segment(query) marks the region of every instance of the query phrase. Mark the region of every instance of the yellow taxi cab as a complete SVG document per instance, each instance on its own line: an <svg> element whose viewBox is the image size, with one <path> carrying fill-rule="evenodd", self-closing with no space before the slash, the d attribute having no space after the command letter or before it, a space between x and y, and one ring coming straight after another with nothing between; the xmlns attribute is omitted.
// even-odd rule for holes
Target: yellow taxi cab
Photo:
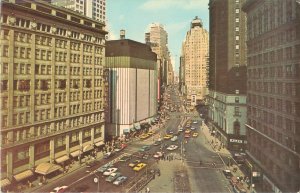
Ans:
<svg viewBox="0 0 300 193"><path fill-rule="evenodd" d="M149 137L151 135L146 134L142 134L140 137L140 139L145 139Z"/></svg>
<svg viewBox="0 0 300 193"><path fill-rule="evenodd" d="M154 133L153 131L150 131L146 134L151 135L155 134Z"/></svg>
<svg viewBox="0 0 300 193"><path fill-rule="evenodd" d="M135 171L139 171L145 167L146 167L147 164L143 163L140 163L136 165L133 169Z"/></svg>
<svg viewBox="0 0 300 193"><path fill-rule="evenodd" d="M197 137L198 135L198 133L196 132L195 133L194 132L192 136L194 137Z"/></svg>
<svg viewBox="0 0 300 193"><path fill-rule="evenodd" d="M170 135L168 134L164 136L164 139L170 139L174 136L172 135Z"/></svg>
<svg viewBox="0 0 300 193"><path fill-rule="evenodd" d="M186 131L185 129L185 134L190 134L191 132L191 130L187 129Z"/></svg>

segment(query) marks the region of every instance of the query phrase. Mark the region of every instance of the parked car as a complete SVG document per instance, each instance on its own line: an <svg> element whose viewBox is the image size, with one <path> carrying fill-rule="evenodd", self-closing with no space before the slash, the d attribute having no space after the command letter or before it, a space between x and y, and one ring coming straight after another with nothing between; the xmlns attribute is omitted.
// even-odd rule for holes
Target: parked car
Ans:
<svg viewBox="0 0 300 193"><path fill-rule="evenodd" d="M53 189L50 193L62 193L68 191L68 186L59 186L61 187L57 187Z"/></svg>
<svg viewBox="0 0 300 193"><path fill-rule="evenodd" d="M179 147L176 145L171 145L166 149L172 151L177 149Z"/></svg>
<svg viewBox="0 0 300 193"><path fill-rule="evenodd" d="M155 158L161 158L163 154L162 152L157 152L152 156Z"/></svg>
<svg viewBox="0 0 300 193"><path fill-rule="evenodd" d="M92 160L88 162L86 162L86 167L89 168L93 167L100 163L100 162L96 160Z"/></svg>
<svg viewBox="0 0 300 193"><path fill-rule="evenodd" d="M114 154L115 156L115 152L107 152L104 156L105 159L109 159L108 158L113 156Z"/></svg>
<svg viewBox="0 0 300 193"><path fill-rule="evenodd" d="M140 163L136 165L133 169L135 171L139 171L143 169L145 167L146 167L147 164L143 163Z"/></svg>
<svg viewBox="0 0 300 193"><path fill-rule="evenodd" d="M233 176L230 170L223 170L223 172L224 174L227 179L231 179L232 175Z"/></svg>
<svg viewBox="0 0 300 193"><path fill-rule="evenodd" d="M142 146L139 150L140 152L144 152L150 150L150 146L149 145L146 145Z"/></svg>
<svg viewBox="0 0 300 193"><path fill-rule="evenodd" d="M142 161L139 160L136 160L128 164L129 167L133 167Z"/></svg>
<svg viewBox="0 0 300 193"><path fill-rule="evenodd" d="M123 143L113 151L118 152L124 150L128 145L125 143Z"/></svg>
<svg viewBox="0 0 300 193"><path fill-rule="evenodd" d="M105 181L110 182L112 182L120 176L121 176L121 173L120 172L116 172L111 174L105 179Z"/></svg>
<svg viewBox="0 0 300 193"><path fill-rule="evenodd" d="M103 174L104 176L108 176L113 173L117 171L119 169L117 168L108 168Z"/></svg>
<svg viewBox="0 0 300 193"><path fill-rule="evenodd" d="M102 172L103 173L104 172L109 168L113 167L113 165L109 163L106 164L102 166L97 169L98 172Z"/></svg>
<svg viewBox="0 0 300 193"><path fill-rule="evenodd" d="M171 139L171 141L174 141L172 142L177 141L178 137L177 136L173 136Z"/></svg>
<svg viewBox="0 0 300 193"><path fill-rule="evenodd" d="M143 159L147 159L146 160L149 158L149 154L145 154L143 157Z"/></svg>
<svg viewBox="0 0 300 193"><path fill-rule="evenodd" d="M121 162L125 162L131 159L131 155L126 155L122 157L121 157L119 161Z"/></svg>
<svg viewBox="0 0 300 193"><path fill-rule="evenodd" d="M120 185L124 183L127 179L127 177L125 176L121 176L117 178L113 183L115 185Z"/></svg>

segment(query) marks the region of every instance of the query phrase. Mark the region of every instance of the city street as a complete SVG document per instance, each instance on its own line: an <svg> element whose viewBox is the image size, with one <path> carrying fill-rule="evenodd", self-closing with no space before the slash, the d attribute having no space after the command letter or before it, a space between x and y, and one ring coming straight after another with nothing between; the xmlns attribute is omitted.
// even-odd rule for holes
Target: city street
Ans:
<svg viewBox="0 0 300 193"><path fill-rule="evenodd" d="M139 179L142 173L149 172L149 166L153 165L152 168L156 168L157 164L152 155L159 151L160 151L161 146L153 146L154 141L159 138L163 138L166 134L173 133L178 133L178 140L174 141L164 139L162 144L165 144L163 150L167 155L171 153L175 157L180 160L183 156L183 164L187 169L189 177L191 189L194 191L217 192L229 192L228 183L222 173L222 171L224 164L222 160L227 156L221 157L214 151L210 147L207 140L204 136L201 130L201 124L202 120L193 113L186 114L185 112L167 112L170 119L166 121L165 126L157 130L155 135L144 140L138 140L132 143L124 150L118 153L113 157L109 159L101 159L99 163L91 168L83 167L65 176L38 189L41 192L49 192L56 187L65 185L69 186L71 191L102 192L123 192L130 188L130 186ZM95 169L109 162L115 162L114 166L117 167L121 174L127 176L128 180L121 186L117 186L105 181L105 177L100 172L92 173ZM178 132L179 124L189 119L198 121L196 123L192 123L192 127L195 127L195 132L199 133L199 137L192 137L187 140L184 136L184 132ZM148 165L147 168L135 173L128 165L131 161L140 160ZM136 157L134 155L144 145L151 145L151 149L147 152L150 156L147 160ZM168 105L175 105L182 106L179 96L173 91L170 91L171 97L168 101ZM119 158L124 155L133 155L131 160L124 162L116 162ZM179 147L175 150L171 151L164 149L170 145L176 145ZM99 176L99 190L98 187L98 183L93 180ZM160 162L160 164L166 164L169 162ZM168 181L171 179L162 179Z"/></svg>

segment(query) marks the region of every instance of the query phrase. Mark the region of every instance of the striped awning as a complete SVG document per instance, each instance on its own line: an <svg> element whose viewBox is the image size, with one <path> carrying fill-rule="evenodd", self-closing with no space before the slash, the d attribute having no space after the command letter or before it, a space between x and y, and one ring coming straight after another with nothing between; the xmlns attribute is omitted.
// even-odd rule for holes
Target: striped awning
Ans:
<svg viewBox="0 0 300 193"><path fill-rule="evenodd" d="M58 163L61 163L65 161L69 160L69 156L65 155L61 157L60 157L55 160L57 164Z"/></svg>
<svg viewBox="0 0 300 193"><path fill-rule="evenodd" d="M55 164L47 163L42 163L40 164L36 167L35 172L39 174L46 175L56 171L62 169L61 166Z"/></svg>
<svg viewBox="0 0 300 193"><path fill-rule="evenodd" d="M84 145L83 152L85 152L89 151L93 149L93 145L89 144L85 146Z"/></svg>
<svg viewBox="0 0 300 193"><path fill-rule="evenodd" d="M34 175L32 171L31 170L28 170L24 171L16 175L14 175L15 180L18 182L28 178Z"/></svg>
<svg viewBox="0 0 300 193"><path fill-rule="evenodd" d="M80 155L80 150L76 150L76 151L70 153L72 157L78 157L76 156Z"/></svg>
<svg viewBox="0 0 300 193"><path fill-rule="evenodd" d="M99 147L105 144L103 143L105 142L101 141L96 143L95 142L95 146Z"/></svg>
<svg viewBox="0 0 300 193"><path fill-rule="evenodd" d="M5 187L11 184L10 180L6 178L2 180L1 179L0 186L1 188Z"/></svg>

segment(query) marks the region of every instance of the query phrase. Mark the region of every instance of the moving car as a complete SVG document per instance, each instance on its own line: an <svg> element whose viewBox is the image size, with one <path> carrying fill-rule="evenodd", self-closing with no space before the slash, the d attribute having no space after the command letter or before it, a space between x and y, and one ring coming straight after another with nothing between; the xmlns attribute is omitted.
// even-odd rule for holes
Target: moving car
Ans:
<svg viewBox="0 0 300 193"><path fill-rule="evenodd" d="M156 146L161 145L162 142L160 141L155 141L153 145Z"/></svg>
<svg viewBox="0 0 300 193"><path fill-rule="evenodd" d="M126 143L122 143L120 146L120 147L117 148L113 151L117 152L121 151L127 147L128 145Z"/></svg>
<svg viewBox="0 0 300 193"><path fill-rule="evenodd" d="M66 192L68 190L68 186L59 186L61 187L57 187L53 189L50 193L59 193Z"/></svg>
<svg viewBox="0 0 300 193"><path fill-rule="evenodd" d="M177 140L179 138L177 136L173 136L171 139L172 142L173 140L173 142Z"/></svg>
<svg viewBox="0 0 300 193"><path fill-rule="evenodd" d="M120 172L116 172L111 174L105 179L105 181L110 182L112 182L120 176L121 176L121 173Z"/></svg>
<svg viewBox="0 0 300 193"><path fill-rule="evenodd" d="M139 160L136 160L128 164L129 167L133 167L142 161Z"/></svg>
<svg viewBox="0 0 300 193"><path fill-rule="evenodd" d="M106 170L103 174L104 176L108 176L113 173L117 171L119 169L117 168L110 168Z"/></svg>
<svg viewBox="0 0 300 193"><path fill-rule="evenodd" d="M191 130L196 130L196 128L195 127L191 127Z"/></svg>
<svg viewBox="0 0 300 193"><path fill-rule="evenodd" d="M158 158L162 157L163 153L161 152L156 152L153 156L154 158Z"/></svg>
<svg viewBox="0 0 300 193"><path fill-rule="evenodd" d="M193 121L193 124L197 124L198 122L197 121Z"/></svg>
<svg viewBox="0 0 300 193"><path fill-rule="evenodd" d="M190 134L191 130L187 129L185 132L185 134Z"/></svg>
<svg viewBox="0 0 300 193"><path fill-rule="evenodd" d="M151 135L155 134L154 133L153 131L150 131L146 134Z"/></svg>
<svg viewBox="0 0 300 193"><path fill-rule="evenodd" d="M194 132L192 136L194 137L197 137L198 135L198 133L196 132L195 133Z"/></svg>
<svg viewBox="0 0 300 193"><path fill-rule="evenodd" d="M183 130L183 128L181 126L178 130L178 132L182 132Z"/></svg>
<svg viewBox="0 0 300 193"><path fill-rule="evenodd" d="M147 164L143 163L140 163L136 165L133 169L135 171L139 171L143 169L145 167L146 167Z"/></svg>
<svg viewBox="0 0 300 193"><path fill-rule="evenodd" d="M186 138L190 138L191 137L190 134L185 134L184 138L185 137Z"/></svg>
<svg viewBox="0 0 300 193"><path fill-rule="evenodd" d="M117 178L113 183L115 185L119 185L124 183L127 179L127 177L125 176L121 176Z"/></svg>
<svg viewBox="0 0 300 193"><path fill-rule="evenodd" d="M102 166L97 169L98 172L102 172L102 173L107 170L107 169L112 167L113 165L109 163L106 164Z"/></svg>
<svg viewBox="0 0 300 193"><path fill-rule="evenodd" d="M131 159L131 156L130 155L126 155L122 157L121 157L119 161L121 162L125 162Z"/></svg>
<svg viewBox="0 0 300 193"><path fill-rule="evenodd" d="M172 138L174 136L170 135L165 135L164 138L165 139L167 140Z"/></svg>
<svg viewBox="0 0 300 193"><path fill-rule="evenodd" d="M223 170L223 172L224 174L227 179L231 179L232 175L233 176L230 170Z"/></svg>
<svg viewBox="0 0 300 193"><path fill-rule="evenodd" d="M142 146L139 150L140 152L144 152L150 150L150 146L146 145Z"/></svg>
<svg viewBox="0 0 300 193"><path fill-rule="evenodd" d="M175 145L171 145L166 149L171 151L174 150L175 150L179 147Z"/></svg>

